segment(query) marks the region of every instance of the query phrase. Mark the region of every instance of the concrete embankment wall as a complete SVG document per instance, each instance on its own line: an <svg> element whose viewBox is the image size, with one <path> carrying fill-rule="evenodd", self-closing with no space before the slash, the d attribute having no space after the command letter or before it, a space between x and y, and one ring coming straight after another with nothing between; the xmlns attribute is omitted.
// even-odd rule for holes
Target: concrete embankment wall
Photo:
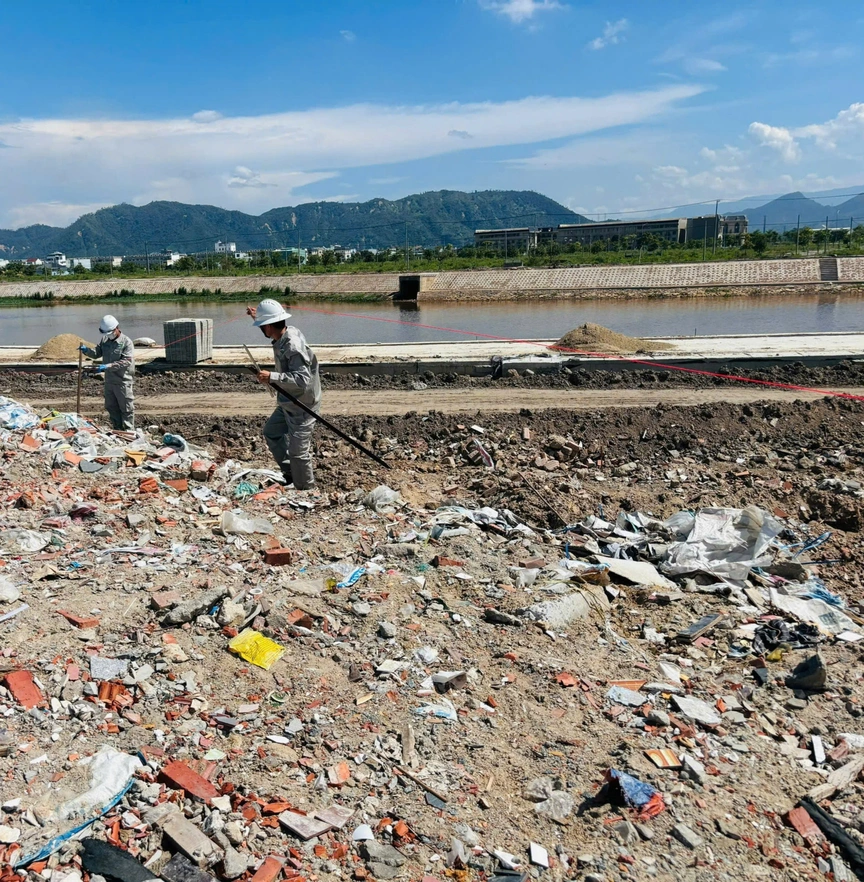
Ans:
<svg viewBox="0 0 864 882"><path fill-rule="evenodd" d="M288 286L293 293L305 296L368 294L391 295L399 290L399 274L307 274L295 276L272 276L262 275L195 277L124 278L114 277L99 280L77 281L55 278L0 284L0 297L29 297L51 291L56 298L94 297L103 296L122 289L131 290L138 294L169 294L182 287L188 292L199 292L206 289L212 292L218 289L226 293L258 292L263 286L281 293Z"/></svg>
<svg viewBox="0 0 864 882"><path fill-rule="evenodd" d="M714 262L682 264L661 264L630 266L595 266L548 269L485 270L442 273L422 281L420 299L460 299L473 292L480 296L490 292L499 296L535 294L554 292L590 292L664 289L664 294L669 289L775 287L823 284L824 280L819 259L789 259L783 260ZM842 283L864 282L864 258L837 258L838 281Z"/></svg>
<svg viewBox="0 0 864 882"><path fill-rule="evenodd" d="M864 257L836 258L836 281L829 282L825 270L835 270L834 259L820 262L817 258L623 266L593 266L552 269L517 268L456 271L402 276L404 294L422 300L477 300L567 296L584 297L680 296L738 294L759 291L763 293L794 293L831 287L835 290L864 283ZM90 281L73 281L59 278L0 284L0 297L29 297L51 291L55 298L96 297L126 288L140 294L169 294L182 287L188 292L219 291L227 293L256 293L263 287L304 297L371 294L386 297L400 292L400 275L378 273L328 274L140 278L128 279L112 278Z"/></svg>

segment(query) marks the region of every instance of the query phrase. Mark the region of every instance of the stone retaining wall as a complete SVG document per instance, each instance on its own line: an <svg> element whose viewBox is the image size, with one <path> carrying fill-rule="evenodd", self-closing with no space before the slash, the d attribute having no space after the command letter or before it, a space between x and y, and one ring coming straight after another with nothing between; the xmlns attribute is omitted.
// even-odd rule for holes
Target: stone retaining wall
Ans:
<svg viewBox="0 0 864 882"><path fill-rule="evenodd" d="M287 287L298 294L310 296L334 294L379 294L383 296L395 293L399 288L399 275L365 273L361 274L308 274L296 276L258 276L127 278L110 277L103 280L73 281L58 278L0 284L0 297L28 297L51 290L55 297L88 297L103 296L122 289L132 290L139 294L166 294L182 287L191 292L206 289L212 292L217 288L226 293L258 292L262 286L281 292Z"/></svg>
<svg viewBox="0 0 864 882"><path fill-rule="evenodd" d="M423 275L419 300L479 299L566 296L631 296L626 292L657 292L669 297L682 293L722 294L727 289L771 288L820 285L819 259L739 261L629 266L595 266L542 269L525 268L443 272ZM399 274L340 274L286 276L169 277L124 279L111 278L89 281L50 279L0 284L0 297L28 297L51 290L56 298L101 296L124 288L140 294L169 294L182 287L191 292L218 289L226 293L256 293L264 286L283 293L287 286L294 293L305 297L371 294L386 297L399 291ZM839 281L845 283L864 283L864 256L837 259Z"/></svg>

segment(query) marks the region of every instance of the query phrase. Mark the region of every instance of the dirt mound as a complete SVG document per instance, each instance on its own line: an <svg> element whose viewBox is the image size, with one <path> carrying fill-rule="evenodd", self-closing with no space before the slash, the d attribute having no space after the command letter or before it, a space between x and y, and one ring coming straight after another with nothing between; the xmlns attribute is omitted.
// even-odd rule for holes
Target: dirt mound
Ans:
<svg viewBox="0 0 864 882"><path fill-rule="evenodd" d="M32 357L33 360L59 361L75 361L78 357L78 348L82 343L91 347L95 344L90 343L77 335L69 333L64 333L52 337L36 350Z"/></svg>
<svg viewBox="0 0 864 882"><path fill-rule="evenodd" d="M559 339L552 349L571 350L581 350L600 353L633 353L672 349L673 347L668 344L627 336L593 323L587 323L569 332Z"/></svg>

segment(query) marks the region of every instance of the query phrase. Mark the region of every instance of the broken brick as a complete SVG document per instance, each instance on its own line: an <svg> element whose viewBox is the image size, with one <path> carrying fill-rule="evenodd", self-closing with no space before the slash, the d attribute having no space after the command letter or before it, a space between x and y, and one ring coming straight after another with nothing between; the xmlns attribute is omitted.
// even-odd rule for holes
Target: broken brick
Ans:
<svg viewBox="0 0 864 882"><path fill-rule="evenodd" d="M88 629L97 627L100 623L100 618L96 616L79 616L70 612L62 610L57 610L57 613L63 617L72 624L81 629Z"/></svg>
<svg viewBox="0 0 864 882"><path fill-rule="evenodd" d="M436 555L431 562L432 567L461 567L464 565L464 561L448 558L440 555Z"/></svg>
<svg viewBox="0 0 864 882"><path fill-rule="evenodd" d="M138 489L139 493L145 494L150 493L157 493L159 490L159 486L156 478L152 477L141 478L139 482Z"/></svg>
<svg viewBox="0 0 864 882"><path fill-rule="evenodd" d="M214 472L216 467L214 463L199 459L192 462L190 468L190 477L194 480L201 482L207 482Z"/></svg>
<svg viewBox="0 0 864 882"><path fill-rule="evenodd" d="M178 479L167 479L163 482L168 486L180 492L186 492L188 489L188 479L184 478Z"/></svg>
<svg viewBox="0 0 864 882"><path fill-rule="evenodd" d="M294 558L294 554L292 550L282 547L269 549L264 552L264 562L271 566L283 566L291 564Z"/></svg>
<svg viewBox="0 0 864 882"><path fill-rule="evenodd" d="M541 569L545 567L547 562L542 558L537 557L529 559L521 560L518 563L519 567L526 569Z"/></svg>
<svg viewBox="0 0 864 882"><path fill-rule="evenodd" d="M786 822L798 832L809 846L814 846L826 840L824 835L811 818L804 807L798 807L789 811L786 816Z"/></svg>
<svg viewBox="0 0 864 882"><path fill-rule="evenodd" d="M274 855L270 855L260 865L252 877L251 882L274 882L279 877L284 865L284 858Z"/></svg>
<svg viewBox="0 0 864 882"><path fill-rule="evenodd" d="M178 591L170 590L156 592L151 596L150 601L151 606L154 610L161 611L181 603L181 597Z"/></svg>
<svg viewBox="0 0 864 882"><path fill-rule="evenodd" d="M175 760L163 767L159 776L161 780L173 789L181 790L207 803L212 799L219 796L219 791L208 781L184 763Z"/></svg>
<svg viewBox="0 0 864 882"><path fill-rule="evenodd" d="M6 687L20 705L26 709L31 709L44 702L44 697L41 691L34 682L32 672L24 670L7 673L4 679Z"/></svg>

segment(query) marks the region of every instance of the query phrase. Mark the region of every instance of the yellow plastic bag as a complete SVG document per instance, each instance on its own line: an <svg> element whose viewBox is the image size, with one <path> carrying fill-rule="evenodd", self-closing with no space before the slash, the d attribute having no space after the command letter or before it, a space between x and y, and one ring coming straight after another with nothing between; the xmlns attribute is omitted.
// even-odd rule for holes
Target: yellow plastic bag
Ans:
<svg viewBox="0 0 864 882"><path fill-rule="evenodd" d="M247 628L229 641L228 648L247 661L266 670L270 669L284 654L286 650L283 646L268 638L251 628Z"/></svg>

